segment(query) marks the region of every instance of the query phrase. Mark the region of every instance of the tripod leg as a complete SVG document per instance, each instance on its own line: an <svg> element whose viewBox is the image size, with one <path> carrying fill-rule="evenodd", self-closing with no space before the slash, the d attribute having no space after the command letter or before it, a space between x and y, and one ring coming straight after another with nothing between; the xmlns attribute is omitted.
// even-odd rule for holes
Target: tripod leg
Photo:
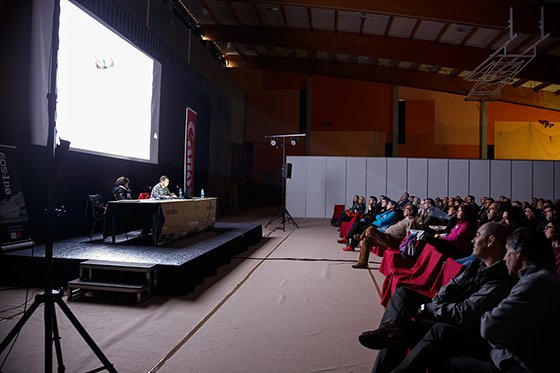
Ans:
<svg viewBox="0 0 560 373"><path fill-rule="evenodd" d="M0 354L3 353L6 348L13 339L21 330L24 324L26 323L33 313L42 302L36 297L30 308L26 311L22 317L16 324L9 333L4 339L0 345Z"/></svg>
<svg viewBox="0 0 560 373"><path fill-rule="evenodd" d="M54 342L57 359L58 367L58 372L61 373L65 372L65 367L63 361L62 351L60 341L61 340L60 335L58 330L58 326L57 322L56 313L54 309L54 302L53 304L52 316L53 324L53 340Z"/></svg>
<svg viewBox="0 0 560 373"><path fill-rule="evenodd" d="M299 227L291 215L287 210L286 208L286 211L285 211L288 217L288 221L296 227L299 228Z"/></svg>
<svg viewBox="0 0 560 373"><path fill-rule="evenodd" d="M99 347L95 343L95 342L80 323L79 321L73 314L62 298L57 298L55 301L85 341L98 358L104 365L104 368L108 371L112 373L117 373L117 371L108 359L103 353Z"/></svg>

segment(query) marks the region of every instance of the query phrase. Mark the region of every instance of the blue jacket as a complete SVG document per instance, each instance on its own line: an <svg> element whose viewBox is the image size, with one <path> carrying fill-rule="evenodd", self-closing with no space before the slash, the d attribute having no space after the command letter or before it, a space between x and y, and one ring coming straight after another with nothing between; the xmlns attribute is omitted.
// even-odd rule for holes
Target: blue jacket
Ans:
<svg viewBox="0 0 560 373"><path fill-rule="evenodd" d="M372 223L372 225L377 227L380 228L386 228L396 223L398 219L398 214L394 211L390 211L390 210L383 213L377 215L375 219Z"/></svg>

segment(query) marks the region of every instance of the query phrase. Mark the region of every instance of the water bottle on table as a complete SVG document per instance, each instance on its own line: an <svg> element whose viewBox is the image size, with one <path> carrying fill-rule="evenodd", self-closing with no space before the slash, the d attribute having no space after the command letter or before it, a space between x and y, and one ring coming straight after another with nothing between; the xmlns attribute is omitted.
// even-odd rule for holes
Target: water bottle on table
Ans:
<svg viewBox="0 0 560 373"><path fill-rule="evenodd" d="M201 193L200 194L201 198L205 198L205 194L204 189L201 189Z"/></svg>

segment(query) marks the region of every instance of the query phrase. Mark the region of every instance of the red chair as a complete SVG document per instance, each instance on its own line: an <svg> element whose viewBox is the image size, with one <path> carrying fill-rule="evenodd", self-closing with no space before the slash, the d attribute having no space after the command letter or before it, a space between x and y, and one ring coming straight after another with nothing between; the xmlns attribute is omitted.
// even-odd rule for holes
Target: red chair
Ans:
<svg viewBox="0 0 560 373"><path fill-rule="evenodd" d="M335 204L334 207L333 215L331 219L331 223L333 223L337 221L340 215L344 210L345 209L345 205L341 205Z"/></svg>
<svg viewBox="0 0 560 373"><path fill-rule="evenodd" d="M447 258L437 278L429 292L425 295L432 297L436 295L440 288L446 285L455 277L460 274L464 266L451 258Z"/></svg>
<svg viewBox="0 0 560 373"><path fill-rule="evenodd" d="M426 292L431 290L441 270L442 264L446 257L435 249L432 245L426 244L415 263L410 269L395 269L391 271L384 281L382 289L381 300L381 304L386 306L390 298L399 286L405 286L417 290Z"/></svg>
<svg viewBox="0 0 560 373"><path fill-rule="evenodd" d="M386 276L388 276L392 270L399 269L407 269L412 267L416 261L416 257L412 258L406 258L402 256L399 249L387 248L384 253L380 264L379 271Z"/></svg>
<svg viewBox="0 0 560 373"><path fill-rule="evenodd" d="M361 218L362 214L356 214L350 221L342 223L339 232L339 237L344 238L345 238L355 221Z"/></svg>

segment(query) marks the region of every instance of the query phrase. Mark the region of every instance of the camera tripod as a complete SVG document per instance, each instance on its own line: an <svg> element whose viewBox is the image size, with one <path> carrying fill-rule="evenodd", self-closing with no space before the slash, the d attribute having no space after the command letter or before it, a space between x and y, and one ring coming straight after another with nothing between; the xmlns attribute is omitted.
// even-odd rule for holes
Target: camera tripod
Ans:
<svg viewBox="0 0 560 373"><path fill-rule="evenodd" d="M45 256L46 278L44 291L36 296L33 303L0 344L0 355L16 336L40 305L44 304L44 372L52 372L53 359L52 348L54 342L59 373L65 371L55 309L56 303L104 366L90 371L95 372L106 370L112 373L117 371L86 331L63 300L61 291L53 290L53 249L54 215L54 184L55 177L59 170L63 157L68 150L69 142L61 140L61 147L56 146L56 87L57 55L59 43L58 35L60 11L60 0L55 0L54 5L51 52L50 91L47 95L49 121L47 145L48 178L47 193L47 232L45 242Z"/></svg>

